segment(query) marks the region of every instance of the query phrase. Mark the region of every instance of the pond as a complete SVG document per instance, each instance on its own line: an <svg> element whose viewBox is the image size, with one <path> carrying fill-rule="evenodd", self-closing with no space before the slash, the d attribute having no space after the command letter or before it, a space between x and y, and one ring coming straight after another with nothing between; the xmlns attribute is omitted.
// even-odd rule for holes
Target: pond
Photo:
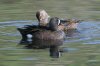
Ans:
<svg viewBox="0 0 100 66"><path fill-rule="evenodd" d="M13 0L0 0L0 22L0 66L100 66L100 6L100 1L98 0L76 0L49 0L51 1L43 0ZM40 9L45 9L48 13L49 15L53 16L57 16L61 18L76 18L85 20L78 25L78 29L79 33L77 35L77 32L74 36L70 36L65 39L64 44L60 47L64 48L65 52L63 52L61 57L59 58L52 58L49 56L49 52L48 49L28 49L23 45L19 45L20 39L21 41L21 36L19 32L18 32L16 28L19 27L21 27L25 25L37 24L37 20L35 16L35 12Z"/></svg>

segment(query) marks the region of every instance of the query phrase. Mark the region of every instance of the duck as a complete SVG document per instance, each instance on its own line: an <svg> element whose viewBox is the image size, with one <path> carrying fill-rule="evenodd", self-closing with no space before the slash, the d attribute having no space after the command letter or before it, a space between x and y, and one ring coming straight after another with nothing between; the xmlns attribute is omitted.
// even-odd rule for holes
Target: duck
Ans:
<svg viewBox="0 0 100 66"><path fill-rule="evenodd" d="M50 55L50 57L57 58L59 58L61 55L59 48L59 45L60 47L63 43L63 42L65 35L64 30L63 32L61 27L63 26L60 21L60 19L56 17L52 17L50 20L50 22L48 24L48 29L47 27L43 28L43 30L41 30L42 28L38 28L39 30L33 31L32 33L28 33L26 36L27 41L31 43L27 44L27 47L30 47L38 49L43 48L51 48L49 49ZM33 28L33 30L36 29L37 29L37 28Z"/></svg>
<svg viewBox="0 0 100 66"><path fill-rule="evenodd" d="M48 27L44 27L32 26L32 28L31 32L26 33L27 31L27 30L22 29L18 29L18 30L22 35L22 37L22 38L26 38L26 39L30 38L39 40L43 39L41 40L59 40L63 39L64 35L65 35L63 31L62 32L62 27L63 25L61 23L59 18L55 17L54 17L50 19L49 26ZM24 32L25 34L26 35L23 34ZM23 36L25 36L27 37L23 37ZM24 30L24 31L23 32L23 30ZM25 32L25 31L26 31L26 32Z"/></svg>
<svg viewBox="0 0 100 66"><path fill-rule="evenodd" d="M74 19L68 19L64 20L66 22L65 25L66 23L65 28L64 30L77 29L78 24L82 22L84 20Z"/></svg>
<svg viewBox="0 0 100 66"><path fill-rule="evenodd" d="M75 19L71 18L73 19L64 19L63 21L67 23L64 23L64 30L63 30L65 33L67 37L72 37L77 36L81 33L80 32L78 29L78 25L83 21L85 20Z"/></svg>

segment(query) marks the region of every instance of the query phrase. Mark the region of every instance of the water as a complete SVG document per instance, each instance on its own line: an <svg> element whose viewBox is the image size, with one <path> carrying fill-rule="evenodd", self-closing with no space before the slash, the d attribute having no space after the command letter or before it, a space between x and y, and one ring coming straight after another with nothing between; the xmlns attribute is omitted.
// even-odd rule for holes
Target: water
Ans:
<svg viewBox="0 0 100 66"><path fill-rule="evenodd" d="M9 2L4 2L7 0L0 0L0 5L3 7L0 7L0 29L0 66L41 66L39 65L44 66L100 66L100 13L99 0L89 0L85 1L81 0L74 0L76 1L70 0L71 1L67 0L50 0L49 2L45 0L29 0L31 1L25 0ZM77 18L86 20L82 22L81 22L78 27L79 34L76 33L74 36L68 37L66 39L61 47L64 48L64 52L63 52L61 57L57 59L58 58L51 58L49 55L49 49L28 49L23 46L25 45L19 45L20 39L21 41L21 36L19 32L18 32L16 28L19 27L21 27L25 25L37 24L37 21L35 17L35 12L41 8L46 10L51 16L57 16L61 18ZM11 1L13 0L8 0Z"/></svg>
<svg viewBox="0 0 100 66"><path fill-rule="evenodd" d="M5 63L3 64L9 64L5 62L13 62L17 64L20 62L23 63L26 63L27 60L27 64L28 63L34 64L31 62L33 61L33 62L35 61L36 63L33 63L37 65L37 64L41 63L39 64L44 64L45 66L45 62L47 64L52 64L48 62L51 62L52 62L52 58L49 57L49 54L48 49L35 50L31 49L25 49L24 46L18 44L21 39L21 35L20 34L16 29L16 27L23 26L23 24L25 25L30 24L28 25L36 23L35 21L31 21L27 20L29 21L16 21L0 22L2 24L0 24L1 26L0 31L1 29L0 36L1 36L0 41L0 45L1 45L0 49L1 55L0 53L1 62ZM66 65L65 61L69 62L70 60L66 59L70 57L71 61L71 62L72 62L72 60L74 61L75 61L75 58L76 57L82 57L83 55L84 58L80 60L84 60L85 57L86 58L87 58L87 61L84 62L88 63L92 62L95 63L96 61L98 64L100 59L98 59L100 53L98 52L100 52L99 48L100 40L99 41L100 37L100 33L99 35L100 31L99 32L100 28L99 23L100 25L100 23L95 21L91 21L87 22L83 22L79 24L78 29L80 31L79 35L71 37L66 38L66 40L62 46L63 47L65 52L61 54L63 55L61 57L59 60L55 61L57 60L53 60L58 64L58 62L60 62L64 61L63 64L64 62ZM91 57L91 60L88 60L88 57L86 56L90 56L92 55L97 57L94 57L96 58ZM95 59L95 61L94 62L92 60L93 60ZM68 55L73 55L71 56ZM75 57L74 57L73 56L75 55ZM42 60L43 60L45 61L41 61ZM46 60L48 61L47 63ZM72 58L72 57L74 58L73 59ZM65 59L63 58L67 58ZM20 64L22 65L24 64ZM76 58L77 59L79 58ZM38 62L39 62L39 63L37 63Z"/></svg>

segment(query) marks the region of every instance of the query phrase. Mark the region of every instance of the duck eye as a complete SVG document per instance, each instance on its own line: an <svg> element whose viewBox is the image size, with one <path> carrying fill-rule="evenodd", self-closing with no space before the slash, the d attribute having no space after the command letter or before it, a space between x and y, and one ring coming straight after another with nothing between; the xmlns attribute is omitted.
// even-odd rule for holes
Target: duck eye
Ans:
<svg viewBox="0 0 100 66"><path fill-rule="evenodd" d="M59 18L58 20L58 24L59 26L61 22Z"/></svg>

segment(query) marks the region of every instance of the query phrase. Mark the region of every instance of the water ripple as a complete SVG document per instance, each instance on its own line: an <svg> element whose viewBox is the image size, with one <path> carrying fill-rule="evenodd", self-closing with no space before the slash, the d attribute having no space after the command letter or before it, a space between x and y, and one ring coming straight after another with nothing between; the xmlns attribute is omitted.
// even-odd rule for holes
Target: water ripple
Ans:
<svg viewBox="0 0 100 66"><path fill-rule="evenodd" d="M95 40L93 41L89 41L85 43L82 44L100 44L100 40Z"/></svg>
<svg viewBox="0 0 100 66"><path fill-rule="evenodd" d="M38 22L37 21L27 20L19 20L15 21L12 21L0 22L0 27L9 26L14 26L21 27L25 25L38 24Z"/></svg>

